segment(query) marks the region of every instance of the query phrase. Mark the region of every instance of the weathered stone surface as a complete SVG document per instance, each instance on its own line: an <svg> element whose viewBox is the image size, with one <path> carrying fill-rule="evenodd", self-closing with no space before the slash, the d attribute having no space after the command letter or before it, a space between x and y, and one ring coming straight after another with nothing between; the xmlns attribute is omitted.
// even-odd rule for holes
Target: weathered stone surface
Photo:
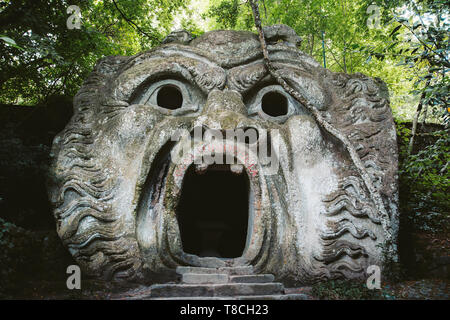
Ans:
<svg viewBox="0 0 450 320"><path fill-rule="evenodd" d="M260 274L256 275L240 275L230 276L229 278L229 282L234 283L264 283L273 282L275 278L274 277L273 275L269 274Z"/></svg>
<svg viewBox="0 0 450 320"><path fill-rule="evenodd" d="M286 81L317 109L325 120L349 140L366 169L367 175L360 174L348 152L339 140L324 131L307 109L284 91L269 75L264 65L258 35L240 31L213 31L193 40L182 32L168 38L167 43L151 50L131 57L109 57L101 59L74 99L74 115L67 127L54 139L52 172L49 182L49 195L53 204L58 234L84 271L94 276L108 279L144 282L175 274L176 266L215 267L252 266L256 273L270 273L284 282L306 283L336 277L363 278L369 265L383 265L382 246L387 238L395 245L398 226L397 205L397 158L396 135L385 83L359 74L351 75L331 72L294 47L299 40L287 26L264 29L269 37L268 49L272 63ZM248 183L248 226L245 245L241 256L222 257L220 253L209 250L202 254L186 252L177 212L185 175L193 165L199 175L212 168L192 163L199 157L194 151L181 154L180 161L174 161L188 142L204 158L209 147L223 147L223 156L235 156L238 166L231 171L246 176ZM196 129L223 131L250 128L257 132L258 142L271 146L270 161L241 157L232 153L249 146L241 140L231 152L223 141L188 140ZM221 225L216 223L213 235L200 231L201 245L220 242ZM382 200L386 214L381 214L367 184L367 179L371 180ZM217 289L222 295L237 294L249 285L226 285ZM273 288L273 284L259 284L247 294L259 295L258 288ZM190 286L200 294L209 291L202 286ZM224 192L222 205L233 201ZM177 140L172 140L181 130L188 133Z"/></svg>
<svg viewBox="0 0 450 320"><path fill-rule="evenodd" d="M202 274L188 273L184 273L182 277L182 282L188 284L194 284L215 283L228 283L229 281L229 276L226 274Z"/></svg>
<svg viewBox="0 0 450 320"><path fill-rule="evenodd" d="M248 275L253 274L253 270L252 266L232 267L213 268L195 267L183 267L181 266L176 268L177 273L182 275L187 273L202 274L219 274L217 273L232 275Z"/></svg>
<svg viewBox="0 0 450 320"><path fill-rule="evenodd" d="M260 274L254 275L251 267L227 268L209 268L187 267L177 267L177 273L181 275L181 279L182 283L191 284L206 284L241 283L269 283L275 280L274 276L271 274Z"/></svg>

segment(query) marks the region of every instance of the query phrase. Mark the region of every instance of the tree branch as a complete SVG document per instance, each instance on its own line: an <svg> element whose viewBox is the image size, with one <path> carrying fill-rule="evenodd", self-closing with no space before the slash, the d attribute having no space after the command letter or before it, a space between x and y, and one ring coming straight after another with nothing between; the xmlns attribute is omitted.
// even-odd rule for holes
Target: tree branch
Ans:
<svg viewBox="0 0 450 320"><path fill-rule="evenodd" d="M398 22L402 25L407 28L422 45L431 52L436 55L442 58L442 60L440 61L445 67L450 68L450 64L445 56L445 55L442 54L437 52L427 44L415 33L413 29L406 24L402 22ZM429 59L430 64L435 64L436 62L432 57L430 62L430 58L427 58L428 61Z"/></svg>
<svg viewBox="0 0 450 320"><path fill-rule="evenodd" d="M115 7L118 11L124 20L134 28L147 37L153 40L158 41L159 41L159 39L153 35L151 35L142 30L138 25L128 18L126 16L123 12L118 6L115 0L112 0L113 3Z"/></svg>

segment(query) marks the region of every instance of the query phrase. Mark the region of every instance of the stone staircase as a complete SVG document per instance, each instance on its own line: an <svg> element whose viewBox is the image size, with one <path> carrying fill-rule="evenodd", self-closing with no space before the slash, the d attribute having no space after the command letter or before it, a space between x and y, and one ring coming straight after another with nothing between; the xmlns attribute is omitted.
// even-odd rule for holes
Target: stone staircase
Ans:
<svg viewBox="0 0 450 320"><path fill-rule="evenodd" d="M181 276L181 283L177 283L157 284L150 287L150 299L163 300L210 300L208 299L220 300L225 299L230 300L304 300L306 295L300 294L285 294L285 290L282 283L274 282L274 276L271 274L254 274L252 266L244 266L242 267L219 267L215 268L193 267L177 267L176 272Z"/></svg>

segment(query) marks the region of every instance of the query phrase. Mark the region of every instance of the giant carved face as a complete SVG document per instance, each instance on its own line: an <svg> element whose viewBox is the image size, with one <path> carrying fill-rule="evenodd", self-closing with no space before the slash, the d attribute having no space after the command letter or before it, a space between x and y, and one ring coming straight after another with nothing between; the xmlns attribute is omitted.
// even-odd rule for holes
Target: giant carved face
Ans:
<svg viewBox="0 0 450 320"><path fill-rule="evenodd" d="M74 99L75 113L67 128L54 139L52 177L49 187L59 235L76 260L86 272L101 278L149 281L171 275L178 265L214 267L252 265L256 271L275 274L278 279L305 283L326 278L363 276L368 265L382 263L382 243L395 240L396 228L397 162L396 135L386 89L382 82L358 74L352 75L331 73L295 47L299 39L286 25L265 28L271 62L291 87L299 92L327 123L348 139L365 169L366 177L357 168L348 148L321 125L308 109L288 94L265 69L259 38L250 32L214 31L192 40L186 32L171 33L163 45L132 57L108 57L101 60ZM268 162L236 151L255 144L257 150L266 148ZM367 178L374 187L387 214L381 214L367 185ZM244 139L233 139L233 148L228 148L227 132L251 133ZM223 133L223 138L205 139L200 133ZM217 161L205 162L206 152L212 152Z"/></svg>

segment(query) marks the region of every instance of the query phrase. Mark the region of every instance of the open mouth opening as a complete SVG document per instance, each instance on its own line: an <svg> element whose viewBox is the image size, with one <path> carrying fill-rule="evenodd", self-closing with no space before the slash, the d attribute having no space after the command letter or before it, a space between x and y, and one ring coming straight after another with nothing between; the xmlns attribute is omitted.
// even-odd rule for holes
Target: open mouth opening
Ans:
<svg viewBox="0 0 450 320"><path fill-rule="evenodd" d="M182 244L184 252L202 257L236 258L242 256L246 246L248 235L249 209L249 200L250 190L248 177L244 170L228 165L212 165L200 170L192 164L185 173L179 202L176 211Z"/></svg>

